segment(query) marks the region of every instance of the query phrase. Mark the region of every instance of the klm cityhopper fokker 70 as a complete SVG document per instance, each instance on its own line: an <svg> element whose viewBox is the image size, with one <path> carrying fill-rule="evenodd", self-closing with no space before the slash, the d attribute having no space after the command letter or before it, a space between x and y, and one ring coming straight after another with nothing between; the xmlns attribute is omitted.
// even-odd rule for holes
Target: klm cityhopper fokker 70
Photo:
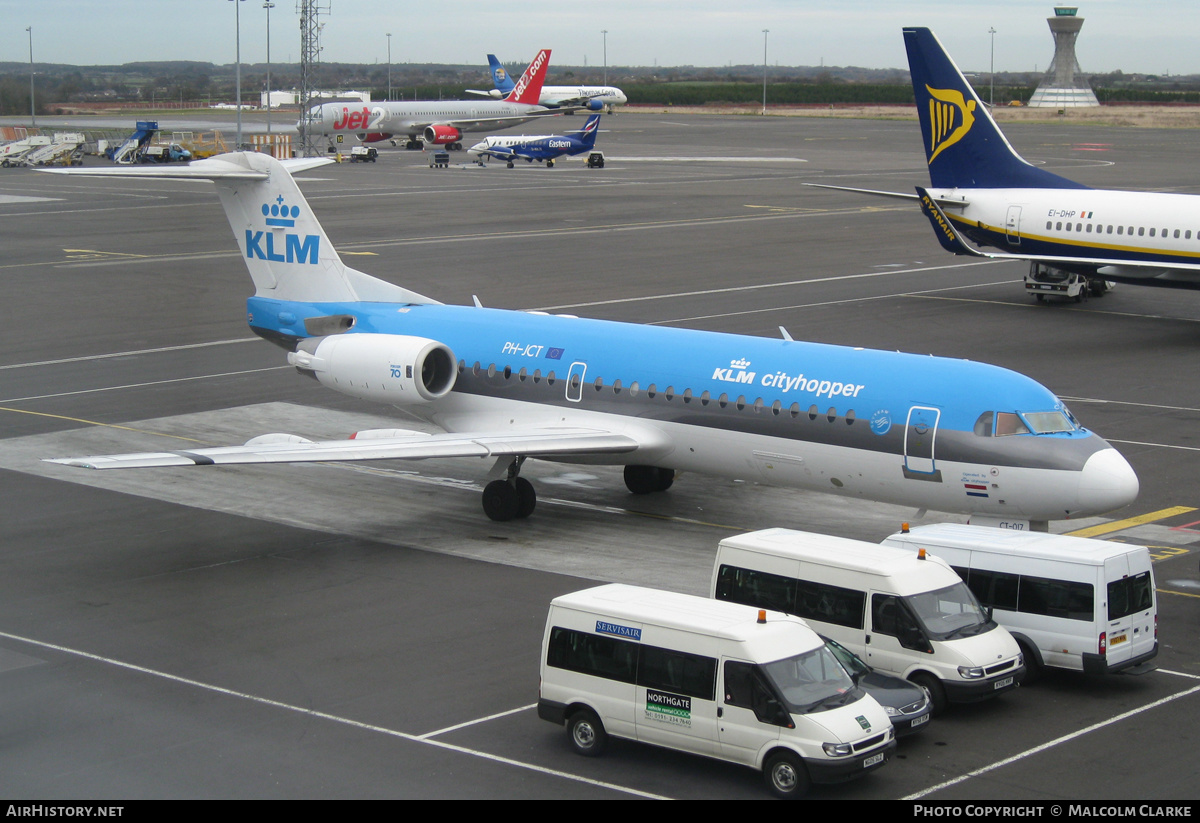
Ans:
<svg viewBox="0 0 1200 823"><path fill-rule="evenodd" d="M240 446L155 453L63 458L53 462L98 469L107 468L476 456L490 461L491 479L483 491L484 512L495 521L529 516L536 503L534 488L519 472L526 458L625 466L625 483L638 494L666 490L681 469L923 508L1041 521L1102 513L1134 501L1139 483L1126 460L1099 436L1079 426L1058 398L1042 385L1013 371L969 361L801 342L633 324L473 306L449 306L344 265L284 164L310 168L323 160L278 161L264 154L234 152L175 168L89 169L87 173L204 179L214 182L256 289L247 306L250 330L288 350L287 361L322 384L353 396L396 406L444 430L433 434L394 429L360 432L349 440L316 442L292 435L268 434Z"/></svg>
<svg viewBox="0 0 1200 823"><path fill-rule="evenodd" d="M929 28L910 28L903 31L931 181L929 189L917 188L918 199L944 248L958 255L1027 260L1102 281L1184 288L1200 288L1200 197L1193 195L1092 189L1029 164L1012 148L977 95ZM914 195L830 186L823 187L913 199ZM982 252L970 243L997 248L1000 252Z"/></svg>

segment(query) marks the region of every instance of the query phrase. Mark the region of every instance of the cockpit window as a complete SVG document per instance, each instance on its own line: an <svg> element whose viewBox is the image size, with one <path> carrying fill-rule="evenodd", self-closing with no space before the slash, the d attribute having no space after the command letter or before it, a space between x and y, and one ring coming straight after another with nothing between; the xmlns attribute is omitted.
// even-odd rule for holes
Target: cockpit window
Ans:
<svg viewBox="0 0 1200 823"><path fill-rule="evenodd" d="M994 420L994 412L988 411L981 414L974 425L974 432L977 436L988 437L992 436Z"/></svg>
<svg viewBox="0 0 1200 823"><path fill-rule="evenodd" d="M1023 416L1030 429L1037 434L1068 432L1075 430L1075 426L1070 418L1061 411L1050 411L1046 412L1026 412Z"/></svg>
<svg viewBox="0 0 1200 823"><path fill-rule="evenodd" d="M995 434L997 437L1030 433L1029 429L1017 414L1006 412L996 412L996 425Z"/></svg>

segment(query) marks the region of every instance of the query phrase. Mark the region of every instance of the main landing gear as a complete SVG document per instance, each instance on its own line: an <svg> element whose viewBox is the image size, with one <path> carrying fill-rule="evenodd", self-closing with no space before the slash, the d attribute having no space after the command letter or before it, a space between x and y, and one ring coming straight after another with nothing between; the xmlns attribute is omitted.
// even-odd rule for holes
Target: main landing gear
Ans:
<svg viewBox="0 0 1200 823"><path fill-rule="evenodd" d="M675 470L643 465L627 465L624 470L624 481L629 491L639 495L665 491L670 488L673 483L675 476Z"/></svg>
<svg viewBox="0 0 1200 823"><path fill-rule="evenodd" d="M488 482L484 488L482 498L483 509L490 520L500 522L527 518L536 508L536 493L532 484L518 475L525 456L518 456L505 463L501 459L493 472L504 471L507 476ZM675 476L675 470L643 465L629 465L624 468L624 480L629 491L639 495L665 491L672 486Z"/></svg>
<svg viewBox="0 0 1200 823"><path fill-rule="evenodd" d="M482 502L485 513L491 520L501 522L526 518L533 512L536 506L536 492L529 481L519 476L520 467L525 458L521 456L512 460L508 465L506 478L491 481L485 486L482 497Z"/></svg>

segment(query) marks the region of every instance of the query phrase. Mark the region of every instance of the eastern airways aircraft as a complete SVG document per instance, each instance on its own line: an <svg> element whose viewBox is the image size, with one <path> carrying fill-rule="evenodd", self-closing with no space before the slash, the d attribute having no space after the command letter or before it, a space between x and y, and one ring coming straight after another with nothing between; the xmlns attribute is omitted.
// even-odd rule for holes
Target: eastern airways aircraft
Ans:
<svg viewBox="0 0 1200 823"><path fill-rule="evenodd" d="M999 259L1027 260L1104 281L1194 289L1200 287L1200 197L1193 195L1093 189L1029 164L1012 148L977 95L929 28L907 28L903 32L932 185L914 195L830 186L824 187L919 200L944 248L956 254ZM983 252L974 245L991 246L1000 252Z"/></svg>
<svg viewBox="0 0 1200 823"><path fill-rule="evenodd" d="M593 111L613 111L614 107L628 103L627 97L621 89L611 86L554 86L543 86L539 100L540 104L551 108L568 107L580 107ZM500 98L511 92L515 85L504 67L495 55L489 54L488 58L494 86L492 90L482 90L466 89L467 93L496 98Z"/></svg>
<svg viewBox="0 0 1200 823"><path fill-rule="evenodd" d="M463 133L512 127L546 115L556 115L562 112L537 104L549 62L551 50L540 50L519 80L501 101L391 101L368 104L324 103L309 110L306 123L309 133L335 136L354 135L362 142L375 142L390 139L397 135L407 135L406 149L419 149L425 144L443 145L452 150L461 150Z"/></svg>
<svg viewBox="0 0 1200 823"><path fill-rule="evenodd" d="M525 136L489 136L468 149L469 154L476 156L481 166L488 157L506 161L508 168L513 168L515 160L520 160L544 162L547 168L553 167L555 159L564 155L575 156L592 150L595 144L601 115L593 114L585 123L582 129L559 135Z"/></svg>
<svg viewBox="0 0 1200 823"><path fill-rule="evenodd" d="M636 494L667 490L677 471L691 471L916 507L1034 521L1086 516L1121 507L1135 500L1139 482L1127 461L1101 437L1079 425L1056 396L1034 380L1002 368L961 360L796 341L654 326L474 306L451 306L353 269L341 261L285 164L311 168L324 160L279 161L263 153L230 153L176 167L86 169L89 174L205 179L214 183L256 290L246 306L251 331L287 350L287 359L298 371L339 392L394 406L443 430L433 435L400 429L360 432L349 440L315 442L294 435L266 434L239 446L134 454L61 458L52 462L93 469L475 456L490 462L490 481L483 490L483 509L494 521L527 517L535 507L535 490L519 473L526 458L585 464L623 465L626 485Z"/></svg>

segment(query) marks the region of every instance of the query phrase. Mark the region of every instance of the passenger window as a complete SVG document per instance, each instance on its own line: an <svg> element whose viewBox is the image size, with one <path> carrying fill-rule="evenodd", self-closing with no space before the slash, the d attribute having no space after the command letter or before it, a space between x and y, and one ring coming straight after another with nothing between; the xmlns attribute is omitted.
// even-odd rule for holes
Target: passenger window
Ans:
<svg viewBox="0 0 1200 823"><path fill-rule="evenodd" d="M711 701L715 700L716 658L650 646L641 646L636 685L653 689L657 689Z"/></svg>
<svg viewBox="0 0 1200 823"><path fill-rule="evenodd" d="M797 582L795 607L791 612L805 619L826 622L857 629L862 629L864 625L864 614L866 602L866 592L841 587L801 580Z"/></svg>
<svg viewBox="0 0 1200 823"><path fill-rule="evenodd" d="M827 411L826 417L828 422L833 423L837 417L836 408L830 407Z"/></svg>
<svg viewBox="0 0 1200 823"><path fill-rule="evenodd" d="M1094 609L1093 586L1089 584L1076 582L1033 577L1021 575L1019 588L1017 610L1025 613L1059 617L1090 622L1095 619Z"/></svg>
<svg viewBox="0 0 1200 823"><path fill-rule="evenodd" d="M847 410L845 417L845 421L847 425L852 425L856 419L854 410Z"/></svg>

